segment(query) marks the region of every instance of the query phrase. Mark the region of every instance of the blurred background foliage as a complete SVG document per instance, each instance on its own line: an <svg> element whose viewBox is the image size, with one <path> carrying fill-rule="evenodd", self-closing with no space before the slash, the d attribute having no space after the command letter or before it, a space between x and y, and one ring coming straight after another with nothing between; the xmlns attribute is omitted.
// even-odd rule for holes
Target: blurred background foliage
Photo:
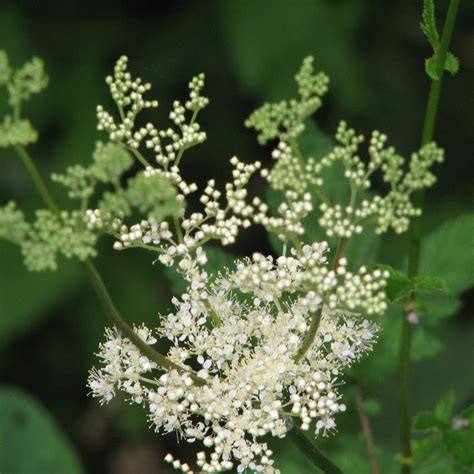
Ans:
<svg viewBox="0 0 474 474"><path fill-rule="evenodd" d="M129 55L131 71L154 84L153 95L161 101L153 120L163 123L173 99L185 97L188 79L201 70L207 74L206 92L212 101L200 120L209 137L206 143L187 153L184 173L200 185L211 175L229 177L228 159L235 154L245 161L268 160L270 150L258 146L253 132L244 128L243 121L264 100L291 97L294 90L293 76L305 54L315 54L315 66L331 76L330 92L304 139L304 146L317 156L325 153L340 118L367 136L375 128L387 133L390 141L405 157L418 148L429 84L422 65L431 52L419 29L421 1L373 2L366 0L231 0L142 2L40 1L3 1L0 5L0 48L6 49L16 67L34 54L44 58L51 81L47 90L32 101L25 113L40 132L40 141L30 149L44 175L73 163L88 163L96 140L101 138L96 130L95 108L98 103L111 104L104 78L120 54ZM18 249L2 241L0 252L0 471L19 473L168 473L161 460L166 451L180 452L182 457L192 456L193 446L177 445L174 434L163 438L152 433L141 410L116 401L103 408L87 396L85 381L107 322L78 262L65 262L56 273L29 274L23 266ZM456 413L474 401L472 291L472 218L463 217L453 232L452 220L472 210L472 162L474 113L472 94L474 63L474 4L463 2L451 49L461 60L461 71L455 78L445 77L436 132L437 142L446 149L447 159L439 171L439 182L428 194L424 225L427 236L422 263L424 273L434 272L450 280L452 294L427 298L427 315L415 332L411 391L414 411L430 410L451 389L455 395L454 409ZM397 353L401 307L394 307L383 320L384 330L373 354L353 370L361 381L384 473L396 472L399 422L396 383ZM150 255L138 252L113 253L110 240L101 242L97 263L119 307L130 322L154 323L169 308L172 285L161 268L152 264ZM351 410L338 420L339 434L319 443L346 473L369 473L361 429L354 408L354 391L350 382L343 390ZM40 202L18 159L11 150L0 152L0 204L14 198L30 215ZM370 257L404 270L407 238L389 235L378 248L372 240L363 239L349 250L357 263ZM315 471L288 443L276 443L277 458L284 474ZM263 231L248 231L229 251L235 254L272 250ZM415 472L454 472L446 451L438 451ZM18 449L18 440L27 440L29 460ZM437 1L439 18L444 18L448 2ZM65 207L70 205L61 188L54 191ZM212 259L228 258L225 253L215 253ZM0 113L6 102L1 96Z"/></svg>

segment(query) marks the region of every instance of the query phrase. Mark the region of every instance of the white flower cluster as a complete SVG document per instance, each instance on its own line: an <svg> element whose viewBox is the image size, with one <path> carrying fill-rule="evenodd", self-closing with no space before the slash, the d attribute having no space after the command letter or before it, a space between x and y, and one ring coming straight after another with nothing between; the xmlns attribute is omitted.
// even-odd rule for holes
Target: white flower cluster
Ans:
<svg viewBox="0 0 474 474"><path fill-rule="evenodd" d="M323 243L303 247L302 253L276 259L258 254L242 262L209 285L209 276L204 269L207 259L201 246L193 253L187 252L187 246L170 246L162 256L174 255L166 264L175 264L188 284L187 292L172 301L177 310L163 317L156 334L173 342L167 358L184 369L157 373L156 366L144 356L140 356L132 344L115 331L109 331L100 353L104 368L92 371L89 382L93 395L108 402L118 389L127 393L133 402L146 404L155 428L164 432L175 431L188 442L198 440L213 451L209 459L205 453L199 453L196 463L203 472L218 472L234 469L241 472L247 469L268 473L280 472L273 466L272 454L262 437L268 434L282 438L287 432L285 416L300 417L302 429L308 429L314 419L316 434L330 432L335 426L334 415L345 410L336 387L340 382L338 374L372 347L377 327L352 311L381 312L384 308L384 275L377 271L371 273L363 269L355 276L346 271L344 261L340 261L338 270L327 270L327 245ZM305 353L301 355L301 347L310 329L314 317L320 318L319 327ZM168 461L184 472L191 472L189 466L169 456ZM155 339L142 327L138 334L151 344ZM203 383L195 383L190 374L190 366Z"/></svg>
<svg viewBox="0 0 474 474"><path fill-rule="evenodd" d="M263 436L285 437L288 430L287 416L299 419L302 430L314 426L315 434L326 434L335 428L335 415L345 409L338 391L343 370L372 348L378 327L362 315L383 313L387 307L385 289L388 273L363 267L351 272L340 252L332 268L327 264L328 243L303 244L299 238L306 232L302 222L313 209L314 192L323 199L321 224L329 234L346 238L361 231L366 220L375 216L380 233L390 226L401 232L414 211L408 194L435 181L428 168L443 155L431 144L412 157L407 174L402 171L403 160L390 148L384 149L386 137L374 132L369 149L370 161L366 166L356 154L362 139L342 123L336 136L340 144L323 160L304 159L295 140L304 128L302 121L318 107L328 85L326 75L313 75L312 59L306 59L297 77L300 100L272 104L254 113L246 124L257 128L261 143L276 137L280 142L272 154L277 163L271 171L262 169L259 161L248 165L232 157L232 179L221 192L213 179L209 180L199 199L203 207L201 212L186 213L184 207L157 218L155 213L130 226L123 223L124 214L110 212L110 208L86 211L90 227L107 231L115 237L115 250L140 247L155 251L161 263L176 270L186 283L186 290L172 299L175 310L161 317L160 325L154 332L142 326L135 332L149 345L159 337L172 342L164 365L157 364L137 350L131 341L115 330L109 330L99 355L104 367L91 371L89 385L94 395L106 403L121 389L133 402L146 406L156 431L172 432L189 442L200 441L211 453L199 452L195 463L199 472L246 471L279 473ZM184 105L176 101L169 116L175 127L159 130L150 124L135 132L132 127L137 111L155 105L141 96L150 87L132 79L126 69L126 59L120 59L113 78L107 79L123 120L118 126L102 108L99 112L99 127L108 131L113 139L123 144L145 165L137 195L148 202L143 206L133 198L131 203L144 213L153 208L153 184L171 183L180 203L198 188L182 178L179 166L185 149L206 139L195 119L209 101L201 95L204 78L201 74L191 81L189 99ZM208 274L204 244L213 238L225 245L234 243L240 230L253 224L261 225L284 241L283 255L275 257L257 253L214 275ZM340 159L352 191L349 206L329 203L322 192L324 170ZM258 197L248 197L248 182L258 170L274 189L284 193L276 215L271 215L269 205ZM357 192L367 192L370 175L379 168L392 190L384 197L376 196L357 205ZM193 472L190 466L169 455L165 459L181 472ZM153 167L139 150L144 139L148 154L152 150L156 163ZM193 112L188 122L186 111Z"/></svg>

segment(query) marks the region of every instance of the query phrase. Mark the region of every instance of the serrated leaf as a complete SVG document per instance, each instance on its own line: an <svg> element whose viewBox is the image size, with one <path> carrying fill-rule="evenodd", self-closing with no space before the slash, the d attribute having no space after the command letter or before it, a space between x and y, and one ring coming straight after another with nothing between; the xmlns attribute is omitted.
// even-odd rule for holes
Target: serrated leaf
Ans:
<svg viewBox="0 0 474 474"><path fill-rule="evenodd" d="M435 51L439 48L439 37L436 26L435 9L433 0L424 0L422 16L423 20L420 24L420 27Z"/></svg>
<svg viewBox="0 0 474 474"><path fill-rule="evenodd" d="M454 395L453 391L449 391L447 395L440 400L435 407L434 412L434 416L440 420L446 423L450 422L453 410L454 404Z"/></svg>
<svg viewBox="0 0 474 474"><path fill-rule="evenodd" d="M411 293L415 292L420 293L433 293L446 291L446 289L442 279L438 277L426 275L412 277L410 278L403 273L389 266L383 266L384 269L389 271L389 277L387 281L386 291L389 301L393 303L400 301L409 297Z"/></svg>
<svg viewBox="0 0 474 474"><path fill-rule="evenodd" d="M386 292L388 300L392 303L408 298L413 289L413 285L410 279L403 273L399 271L388 266L383 267L389 271L389 276L387 280Z"/></svg>
<svg viewBox="0 0 474 474"><path fill-rule="evenodd" d="M451 429L444 432L443 441L449 454L454 458L457 463L470 469L474 469L474 405L472 405L455 417Z"/></svg>
<svg viewBox="0 0 474 474"><path fill-rule="evenodd" d="M42 406L34 399L22 391L12 388L1 388L0 393L0 472L5 473L67 474L78 474L83 472L78 459L69 442L61 432L52 418Z"/></svg>
<svg viewBox="0 0 474 474"><path fill-rule="evenodd" d="M451 425L451 419L454 403L454 394L451 390L439 401L432 412L425 411L417 414L414 421L414 429L418 431L435 430L433 429L443 430L448 429Z"/></svg>
<svg viewBox="0 0 474 474"><path fill-rule="evenodd" d="M436 276L424 275L419 276L411 277L411 281L415 292L420 293L428 293L445 292L446 288L444 283L442 279Z"/></svg>
<svg viewBox="0 0 474 474"><path fill-rule="evenodd" d="M428 57L425 61L425 71L429 77L433 80L437 81L439 80L439 76L437 70L437 54L435 53L434 55L429 58Z"/></svg>
<svg viewBox="0 0 474 474"><path fill-rule="evenodd" d="M445 69L453 75L455 75L459 70L459 61L456 56L455 56L450 52L448 52L446 57L445 64Z"/></svg>
<svg viewBox="0 0 474 474"><path fill-rule="evenodd" d="M431 79L436 81L439 80L438 65L438 57L436 52L431 57L425 60L425 70L428 75ZM459 71L459 61L452 53L448 52L445 60L444 69L454 75Z"/></svg>
<svg viewBox="0 0 474 474"><path fill-rule="evenodd" d="M426 431L441 430L449 426L430 412L426 411L425 412L421 412L416 415L414 420L413 427L414 431Z"/></svg>
<svg viewBox="0 0 474 474"><path fill-rule="evenodd" d="M451 458L446 451L438 435L434 434L431 436L422 440L412 440L413 461L414 471L417 474L458 474L458 470L454 466Z"/></svg>

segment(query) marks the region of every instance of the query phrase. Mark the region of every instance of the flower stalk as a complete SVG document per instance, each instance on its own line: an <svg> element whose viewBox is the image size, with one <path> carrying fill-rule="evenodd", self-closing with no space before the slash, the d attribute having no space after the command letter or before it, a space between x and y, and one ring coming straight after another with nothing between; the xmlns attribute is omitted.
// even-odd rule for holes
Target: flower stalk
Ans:
<svg viewBox="0 0 474 474"><path fill-rule="evenodd" d="M160 367L170 370L174 369L183 372L188 372L190 376L197 385L204 385L206 382L191 371L180 366L174 363L145 343L121 317L101 276L92 262L87 258L83 264L90 281L105 311L114 323L133 344L146 356ZM31 157L25 148L18 145L15 149L29 175L46 206L56 215L60 217L60 209L36 167Z"/></svg>
<svg viewBox="0 0 474 474"><path fill-rule="evenodd" d="M409 396L409 374L412 332L412 325L407 318L407 314L405 313L402 325L399 353L399 390L401 417L402 423L400 440L402 457L405 461L401 469L402 474L411 474L411 422ZM425 116L421 142L422 147L432 141L433 137L446 59L459 5L459 0L451 0L449 6L438 52L436 71L438 79L432 79ZM420 215L412 222L410 237L408 267L408 276L412 277L418 274L422 233L422 220ZM425 192L422 188L414 195L414 205L423 211ZM412 294L409 299L410 307L415 301L416 295Z"/></svg>

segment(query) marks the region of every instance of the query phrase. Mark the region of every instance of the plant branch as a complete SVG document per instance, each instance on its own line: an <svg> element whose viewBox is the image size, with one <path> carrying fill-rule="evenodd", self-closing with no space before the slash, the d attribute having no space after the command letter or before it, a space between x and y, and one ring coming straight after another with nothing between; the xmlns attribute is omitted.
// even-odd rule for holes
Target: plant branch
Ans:
<svg viewBox="0 0 474 474"><path fill-rule="evenodd" d="M100 275L90 260L85 260L84 266L91 282L103 306L105 311L114 323L135 346L145 355L151 360L155 362L161 367L170 370L174 369L183 372L188 372L190 376L197 385L205 385L206 381L198 377L192 372L179 365L174 363L158 352L142 340L122 318L118 312L104 283Z"/></svg>
<svg viewBox="0 0 474 474"><path fill-rule="evenodd" d="M60 217L60 209L52 195L50 193L43 179L39 173L30 156L24 147L20 146L16 146L15 150L18 155L31 178L37 190L45 204L56 216Z"/></svg>
<svg viewBox="0 0 474 474"><path fill-rule="evenodd" d="M338 244L332 267L333 271L337 269L339 260L341 259L345 251L348 242L348 238L344 237L341 237L338 243Z"/></svg>
<svg viewBox="0 0 474 474"><path fill-rule="evenodd" d="M342 474L342 471L312 442L300 428L295 426L292 430L292 440L311 462L321 470L324 474Z"/></svg>
<svg viewBox="0 0 474 474"><path fill-rule="evenodd" d="M400 341L399 366L399 381L400 403L402 425L400 441L402 458L406 460L401 469L402 474L411 474L411 446L410 411L408 383L412 334L412 327L405 314ZM446 58L452 34L459 5L459 0L451 0L441 38L440 48L437 52L437 75L439 79L431 81L429 96L426 110L421 142L422 147L430 142L433 138ZM412 277L418 274L422 228L421 216L414 220L411 227L408 266L408 276ZM418 191L414 197L414 206L422 210L424 206L424 191ZM410 299L412 303L416 295L411 295Z"/></svg>
<svg viewBox="0 0 474 474"><path fill-rule="evenodd" d="M151 360L155 362L161 367L167 369L174 369L183 372L188 372L190 376L196 384L201 385L207 384L205 380L199 377L191 371L174 363L145 343L122 318L115 306L102 278L92 262L87 259L82 263L96 292L108 316L112 319L114 323L135 346L145 355ZM60 216L60 210L58 205L45 184L29 154L24 147L18 146L15 148L26 169L34 183L41 197L48 208L57 215Z"/></svg>
<svg viewBox="0 0 474 474"><path fill-rule="evenodd" d="M356 404L361 424L363 430L366 442L366 446L369 459L371 467L372 474L381 474L380 468L377 457L375 448L375 444L371 428L369 419L365 410L363 396L361 388L358 382L356 380L355 387Z"/></svg>
<svg viewBox="0 0 474 474"><path fill-rule="evenodd" d="M320 322L322 314L322 308L312 314L313 316L311 322L310 327L304 338L301 346L294 358L295 362L299 362L304 356L314 342L316 335Z"/></svg>

